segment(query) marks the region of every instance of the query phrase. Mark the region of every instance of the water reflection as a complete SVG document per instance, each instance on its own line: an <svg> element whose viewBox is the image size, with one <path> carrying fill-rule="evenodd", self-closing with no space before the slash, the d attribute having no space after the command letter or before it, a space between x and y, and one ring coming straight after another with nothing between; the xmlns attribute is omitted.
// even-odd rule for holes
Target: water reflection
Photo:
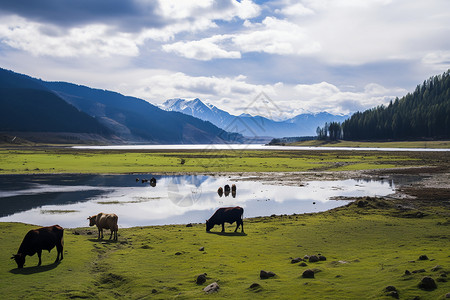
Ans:
<svg viewBox="0 0 450 300"><path fill-rule="evenodd" d="M204 222L217 208L225 206L242 206L244 210L244 217L250 217L280 214L305 213L323 211L346 204L346 201L328 200L335 197L383 196L392 193L394 189L393 183L386 181L358 181L354 180L332 181L311 181L302 187L268 185L257 181L241 181L237 178L215 177L199 175L183 176L159 176L149 174L141 175L139 180L133 175L34 175L0 176L0 221L10 221L31 223L41 225L59 224L64 227L86 227L86 217L100 212L115 213L119 216L119 226L123 227ZM155 180L142 181L142 178L151 178ZM219 193L221 187L223 195Z"/></svg>

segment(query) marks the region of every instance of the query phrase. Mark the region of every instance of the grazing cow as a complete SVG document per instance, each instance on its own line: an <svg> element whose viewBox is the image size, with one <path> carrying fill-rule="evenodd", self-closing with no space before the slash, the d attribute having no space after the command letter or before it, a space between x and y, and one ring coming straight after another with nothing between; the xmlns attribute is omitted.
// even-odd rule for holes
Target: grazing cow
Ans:
<svg viewBox="0 0 450 300"><path fill-rule="evenodd" d="M229 185L227 183L224 187L224 193L226 197L229 196L231 190Z"/></svg>
<svg viewBox="0 0 450 300"><path fill-rule="evenodd" d="M115 214L111 214L99 213L99 214L92 216L88 217L89 222L89 226L91 226L96 225L98 229L98 239L103 239L103 229L109 229L111 230L110 241L113 236L113 232L114 234L114 240L117 240L117 236L118 226L117 224L118 220L118 216Z"/></svg>
<svg viewBox="0 0 450 300"><path fill-rule="evenodd" d="M141 180L138 178L136 178L136 182L139 182Z"/></svg>
<svg viewBox="0 0 450 300"><path fill-rule="evenodd" d="M223 192L223 188L221 187L219 187L217 192L220 198L221 196L222 198Z"/></svg>
<svg viewBox="0 0 450 300"><path fill-rule="evenodd" d="M155 187L156 185L156 180L153 176L150 180L150 186Z"/></svg>
<svg viewBox="0 0 450 300"><path fill-rule="evenodd" d="M244 233L242 216L244 211L242 207L236 206L238 207L229 207L219 208L213 215L209 220L206 220L206 231L208 232L216 225L222 225L222 232L226 231L225 230L224 225L225 222L232 224L235 222L238 224L234 232L241 226L242 232Z"/></svg>
<svg viewBox="0 0 450 300"><path fill-rule="evenodd" d="M50 252L56 245L57 251L57 257L55 263L63 259L63 237L64 229L58 225L52 225L54 226L43 227L38 229L30 230L25 236L18 250L17 254L14 255L10 258L15 260L17 264L18 268L23 268L25 263L25 259L26 255L32 256L37 252L39 260L38 265L39 267L41 264L41 256L42 250L47 250Z"/></svg>
<svg viewBox="0 0 450 300"><path fill-rule="evenodd" d="M236 185L234 184L232 184L231 191L233 199L234 198L236 197Z"/></svg>

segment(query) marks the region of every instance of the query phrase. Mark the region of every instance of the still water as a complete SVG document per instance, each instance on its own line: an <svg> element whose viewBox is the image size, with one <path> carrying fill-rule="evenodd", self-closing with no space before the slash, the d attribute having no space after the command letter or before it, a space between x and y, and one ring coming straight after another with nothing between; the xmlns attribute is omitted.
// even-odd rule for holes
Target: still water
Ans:
<svg viewBox="0 0 450 300"><path fill-rule="evenodd" d="M274 214L296 214L324 211L347 204L347 201L331 199L335 197L383 196L393 193L395 189L393 182L383 181L364 181L352 180L330 181L309 181L300 186L290 186L270 185L257 181L251 181L238 177L218 177L198 175L155 176L147 173L137 175L10 175L0 176L0 222L22 222L44 226L56 224L70 228L88 226L87 216L101 212L116 213L119 217L119 227L123 228L137 226L196 223L205 222L217 208L227 206L240 206L244 208L244 217L268 216ZM237 185L236 195L218 196L217 189L226 185ZM149 179L155 177L158 183L153 188L148 182L142 183L142 179Z"/></svg>

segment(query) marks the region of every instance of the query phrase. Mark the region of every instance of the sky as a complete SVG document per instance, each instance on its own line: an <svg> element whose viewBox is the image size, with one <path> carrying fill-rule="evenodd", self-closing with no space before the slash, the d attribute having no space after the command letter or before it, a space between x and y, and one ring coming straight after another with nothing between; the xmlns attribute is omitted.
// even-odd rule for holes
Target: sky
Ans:
<svg viewBox="0 0 450 300"><path fill-rule="evenodd" d="M235 114L245 113L263 96L272 109L277 111L277 118L287 118L306 112L316 113L325 111L335 114L347 114L381 105L414 90L416 86L431 76L441 74L450 68L450 0L413 1L409 0L279 0L272 1L232 0L95 0L39 0L0 0L0 67L48 81L64 81L96 88L105 89L140 98L158 105L171 98L200 99Z"/></svg>

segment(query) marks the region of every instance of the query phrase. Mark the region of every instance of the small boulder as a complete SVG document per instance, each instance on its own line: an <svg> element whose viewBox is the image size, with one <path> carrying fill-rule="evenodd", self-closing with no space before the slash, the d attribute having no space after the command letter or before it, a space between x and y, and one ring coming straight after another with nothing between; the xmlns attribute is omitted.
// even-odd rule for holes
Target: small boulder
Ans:
<svg viewBox="0 0 450 300"><path fill-rule="evenodd" d="M419 260L428 260L429 258L428 259L427 255L420 255L418 259Z"/></svg>
<svg viewBox="0 0 450 300"><path fill-rule="evenodd" d="M437 286L433 278L429 277L430 276L424 276L418 286L422 289L425 290L433 290L437 288Z"/></svg>
<svg viewBox="0 0 450 300"><path fill-rule="evenodd" d="M276 274L270 271L269 272L262 270L260 272L260 278L263 279L267 279L271 277L274 277Z"/></svg>
<svg viewBox="0 0 450 300"><path fill-rule="evenodd" d="M303 278L314 278L314 271L310 269L308 269L304 271L302 275Z"/></svg>
<svg viewBox="0 0 450 300"><path fill-rule="evenodd" d="M299 264L299 266L304 267L305 267L308 265L304 262L303 262Z"/></svg>
<svg viewBox="0 0 450 300"><path fill-rule="evenodd" d="M445 298L450 299L450 293L447 293L445 296Z"/></svg>
<svg viewBox="0 0 450 300"><path fill-rule="evenodd" d="M182 252L176 252L175 255L177 255L177 256L182 254Z"/></svg>
<svg viewBox="0 0 450 300"><path fill-rule="evenodd" d="M204 288L203 291L208 294L216 292L218 292L218 291L220 288L217 282L214 282Z"/></svg>
<svg viewBox="0 0 450 300"><path fill-rule="evenodd" d="M411 275L411 272L409 270L405 270L404 276L405 275Z"/></svg>
<svg viewBox="0 0 450 300"><path fill-rule="evenodd" d="M194 226L190 223L185 226L187 227L192 227Z"/></svg>
<svg viewBox="0 0 450 300"><path fill-rule="evenodd" d="M398 291L393 291L389 292L385 295L393 297L394 298L399 299L399 295Z"/></svg>
<svg viewBox="0 0 450 300"><path fill-rule="evenodd" d="M207 274L205 273L198 275L196 280L196 284L200 285L204 283L205 283L207 278L206 277Z"/></svg>
<svg viewBox="0 0 450 300"><path fill-rule="evenodd" d="M261 289L262 288L260 284L256 283L252 283L254 284L251 284L249 288L253 290Z"/></svg>
<svg viewBox="0 0 450 300"><path fill-rule="evenodd" d="M199 250L200 251L204 251L204 247L200 247Z"/></svg>
<svg viewBox="0 0 450 300"><path fill-rule="evenodd" d="M395 291L397 291L397 289L393 286L387 286L385 289L386 292Z"/></svg>
<svg viewBox="0 0 450 300"><path fill-rule="evenodd" d="M318 259L319 257L319 261L326 261L326 257L322 255L319 255Z"/></svg>
<svg viewBox="0 0 450 300"><path fill-rule="evenodd" d="M157 290L156 289L152 289L152 294L158 293L157 292Z"/></svg>
<svg viewBox="0 0 450 300"><path fill-rule="evenodd" d="M308 260L310 263L314 262L318 262L319 260L318 256L314 255L311 255Z"/></svg>
<svg viewBox="0 0 450 300"><path fill-rule="evenodd" d="M298 257L291 260L291 262L292 264L297 263L303 261L303 259Z"/></svg>
<svg viewBox="0 0 450 300"><path fill-rule="evenodd" d="M427 271L424 269L419 269L418 270L414 270L411 272L415 274L418 273L423 273Z"/></svg>

